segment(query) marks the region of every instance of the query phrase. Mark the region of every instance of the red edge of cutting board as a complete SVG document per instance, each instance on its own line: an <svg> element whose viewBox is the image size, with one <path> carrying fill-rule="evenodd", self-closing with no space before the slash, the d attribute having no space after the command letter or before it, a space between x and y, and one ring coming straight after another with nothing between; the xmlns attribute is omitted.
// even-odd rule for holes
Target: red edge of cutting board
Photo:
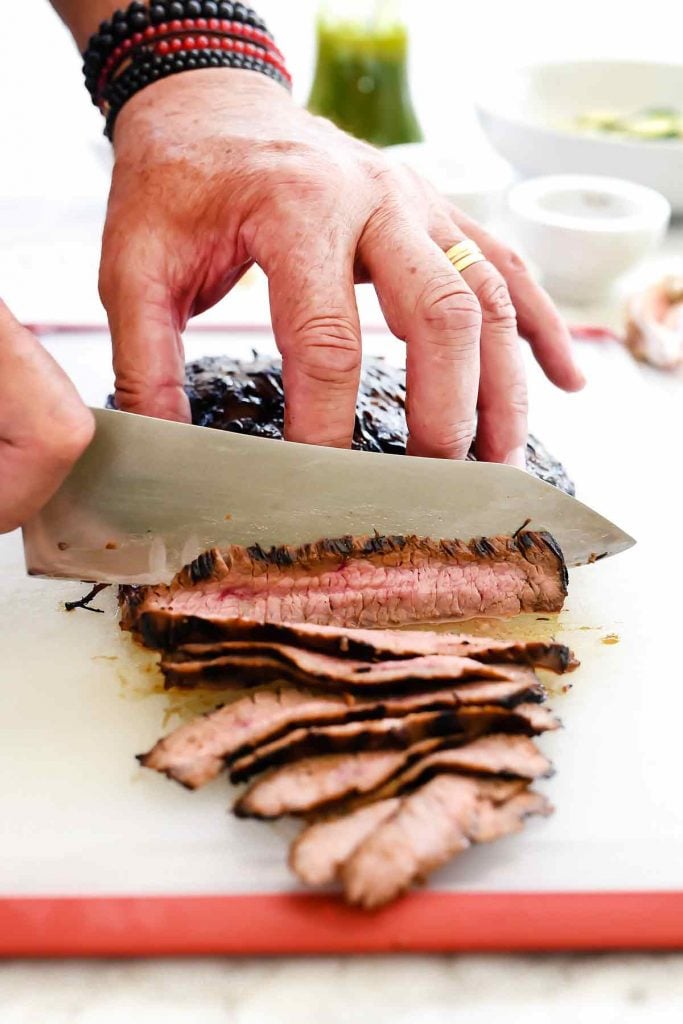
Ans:
<svg viewBox="0 0 683 1024"><path fill-rule="evenodd" d="M299 894L266 894L219 896L55 898L9 898L0 900L0 957L107 957L230 954L236 955L413 952L537 951L627 949L683 949L683 892L651 892L453 893L427 891L411 894L389 908L371 914L348 907L335 897Z"/></svg>

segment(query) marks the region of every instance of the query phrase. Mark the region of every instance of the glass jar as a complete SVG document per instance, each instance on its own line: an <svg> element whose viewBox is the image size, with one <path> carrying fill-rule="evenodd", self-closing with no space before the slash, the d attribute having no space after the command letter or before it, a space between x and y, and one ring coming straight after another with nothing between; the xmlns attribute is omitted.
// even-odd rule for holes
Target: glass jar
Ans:
<svg viewBox="0 0 683 1024"><path fill-rule="evenodd" d="M380 146L422 141L422 134L411 100L408 76L408 31L401 17L397 0L328 0L320 5L317 23L317 59L314 80L308 106L311 111L324 116L355 136Z"/></svg>

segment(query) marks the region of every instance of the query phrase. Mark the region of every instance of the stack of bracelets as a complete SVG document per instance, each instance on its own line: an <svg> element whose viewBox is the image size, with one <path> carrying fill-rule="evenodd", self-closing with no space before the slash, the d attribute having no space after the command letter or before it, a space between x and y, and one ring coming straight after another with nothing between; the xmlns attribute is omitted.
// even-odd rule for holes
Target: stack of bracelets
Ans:
<svg viewBox="0 0 683 1024"><path fill-rule="evenodd" d="M291 80L282 55L261 18L244 4L213 0L153 0L149 3L133 2L124 10L117 10L110 20L102 22L83 53L85 82L94 103L106 118L105 134L111 139L117 115L129 98L154 81L185 70L225 67L259 71L290 89Z"/></svg>

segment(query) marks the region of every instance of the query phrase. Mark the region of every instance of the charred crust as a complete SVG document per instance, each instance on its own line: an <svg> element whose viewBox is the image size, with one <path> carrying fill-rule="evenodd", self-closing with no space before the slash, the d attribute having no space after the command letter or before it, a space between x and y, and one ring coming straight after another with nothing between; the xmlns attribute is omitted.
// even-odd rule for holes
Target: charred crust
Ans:
<svg viewBox="0 0 683 1024"><path fill-rule="evenodd" d="M216 548L207 551L198 556L187 568L187 572L193 584L198 583L210 579L214 576L220 554Z"/></svg>
<svg viewBox="0 0 683 1024"><path fill-rule="evenodd" d="M538 535L541 541L546 547L556 558L560 566L563 586L566 594L568 588L569 576L563 554L560 547L554 537L549 533L544 531Z"/></svg>
<svg viewBox="0 0 683 1024"><path fill-rule="evenodd" d="M470 543L475 553L484 558L492 557L496 553L495 548L491 542L485 537L477 538Z"/></svg>

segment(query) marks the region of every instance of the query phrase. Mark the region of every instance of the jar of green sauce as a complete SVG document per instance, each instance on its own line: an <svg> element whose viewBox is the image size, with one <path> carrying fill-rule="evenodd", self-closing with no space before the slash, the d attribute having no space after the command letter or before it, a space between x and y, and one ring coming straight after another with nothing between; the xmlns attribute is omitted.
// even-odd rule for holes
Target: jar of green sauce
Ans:
<svg viewBox="0 0 683 1024"><path fill-rule="evenodd" d="M327 117L339 126L357 137L380 146L422 141L422 134L411 100L408 75L408 31L401 17L397 0L328 0L320 5L317 26L317 60L314 80L308 106L311 111Z"/></svg>

